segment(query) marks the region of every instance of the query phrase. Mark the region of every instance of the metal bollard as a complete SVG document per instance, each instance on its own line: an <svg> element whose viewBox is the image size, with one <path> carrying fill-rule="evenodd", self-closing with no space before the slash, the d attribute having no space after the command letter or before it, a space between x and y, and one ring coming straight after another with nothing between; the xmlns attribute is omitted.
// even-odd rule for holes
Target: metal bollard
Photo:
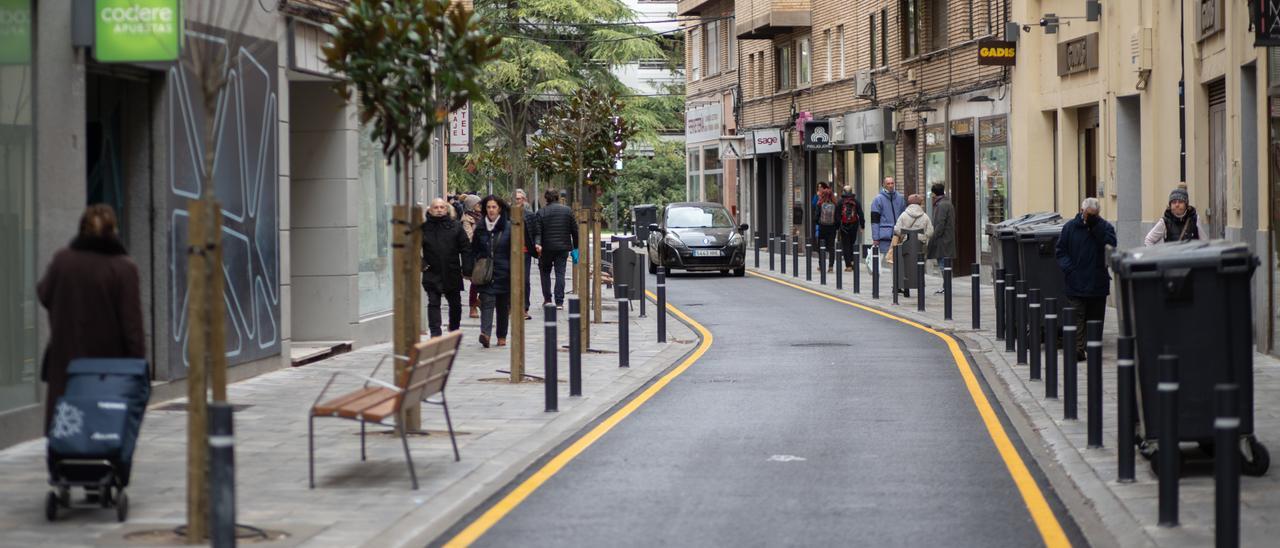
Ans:
<svg viewBox="0 0 1280 548"><path fill-rule="evenodd" d="M805 281L812 281L812 269L813 249L812 242L806 240L805 245L805 262L806 272Z"/></svg>
<svg viewBox="0 0 1280 548"><path fill-rule="evenodd" d="M1015 297L1015 320L1013 324L1015 334L1016 364L1021 365L1027 364L1028 342L1028 331L1027 324L1028 316L1026 280L1018 280L1015 285L1016 292Z"/></svg>
<svg viewBox="0 0 1280 548"><path fill-rule="evenodd" d="M899 267L901 260L900 246L891 246L890 251L894 260L891 267L892 281L892 286L893 292L892 301L895 305L899 304L899 294L901 291L901 278L899 274Z"/></svg>
<svg viewBox="0 0 1280 548"><path fill-rule="evenodd" d="M972 285L971 292L971 301L972 327L975 331L981 328L981 302L980 279L980 263L975 262L972 266L971 281Z"/></svg>
<svg viewBox="0 0 1280 548"><path fill-rule="evenodd" d="M1076 347L1077 327L1075 323L1075 308L1066 306L1063 310L1063 346L1062 350L1063 364L1064 419L1073 420L1078 419L1077 408L1077 364Z"/></svg>
<svg viewBox="0 0 1280 548"><path fill-rule="evenodd" d="M1215 543L1218 548L1238 547L1240 543L1239 535L1240 475L1240 456L1236 448L1240 438L1239 434L1240 422L1237 400L1238 387L1234 384L1220 384L1215 387L1215 406L1217 410L1215 421L1215 500Z"/></svg>
<svg viewBox="0 0 1280 548"><path fill-rule="evenodd" d="M827 282L827 277L826 275L827 271L826 264L827 260L825 256L827 252L823 249L825 246L820 245L818 252L818 268L820 275L820 284L825 286Z"/></svg>
<svg viewBox="0 0 1280 548"><path fill-rule="evenodd" d="M922 257L917 259L916 267L917 281L917 310L922 312L926 310L925 295L925 261Z"/></svg>
<svg viewBox="0 0 1280 548"><path fill-rule="evenodd" d="M993 283L995 306L995 333L997 341L1005 339L1005 316L1004 311L1005 283L1005 278L1004 269L997 269Z"/></svg>
<svg viewBox="0 0 1280 548"><path fill-rule="evenodd" d="M872 269L871 273L873 286L872 289L872 299L879 299L880 294L879 275L880 266L879 245L875 244L872 248Z"/></svg>
<svg viewBox="0 0 1280 548"><path fill-rule="evenodd" d="M1058 367L1057 338L1059 329L1057 309L1057 299L1052 297L1044 299L1044 339L1043 343L1044 349L1044 369L1045 399L1058 399Z"/></svg>
<svg viewBox="0 0 1280 548"><path fill-rule="evenodd" d="M657 282L656 286L657 304L657 337L659 343L666 343L666 319L667 315L666 298L666 272L664 267L658 267L657 272Z"/></svg>
<svg viewBox="0 0 1280 548"><path fill-rule="evenodd" d="M545 411L550 412L558 411L558 343L557 335L556 306L552 303L545 303L544 308L544 389Z"/></svg>
<svg viewBox="0 0 1280 548"><path fill-rule="evenodd" d="M570 356L569 371L570 397L581 396L581 335L580 324L581 320L580 301L578 296L569 296L568 301L569 318L568 322L569 334L569 352ZM662 279L662 267L659 267L659 280ZM663 316L659 315L659 324ZM661 291L661 281L660 281L659 291Z"/></svg>
<svg viewBox="0 0 1280 548"><path fill-rule="evenodd" d="M1029 343L1029 380L1037 380L1041 379L1041 331L1042 321L1040 297L1040 291L1037 287L1028 291L1029 327L1028 331Z"/></svg>
<svg viewBox="0 0 1280 548"><path fill-rule="evenodd" d="M1174 527L1178 525L1178 498L1180 467L1180 457L1178 423L1178 357L1165 354L1158 357L1159 368L1158 399L1160 428L1159 432L1157 461L1158 467L1158 525L1165 527ZM1232 446L1221 450L1230 451Z"/></svg>
<svg viewBox="0 0 1280 548"><path fill-rule="evenodd" d="M760 269L760 258L761 238L758 234L754 239L754 262L755 268Z"/></svg>
<svg viewBox="0 0 1280 548"><path fill-rule="evenodd" d="M769 259L769 269L771 272L775 270L775 259L774 255L776 250L776 238L774 235L770 235L768 239L769 251L768 255Z"/></svg>
<svg viewBox="0 0 1280 548"><path fill-rule="evenodd" d="M950 258L943 258L943 282L944 304L944 320L952 320L953 313L952 298L952 268Z"/></svg>
<svg viewBox="0 0 1280 548"><path fill-rule="evenodd" d="M625 297L626 293L626 284L620 284L624 297L617 300L618 308L618 334L619 340L618 344L619 364L619 368L629 368L629 300Z"/></svg>
<svg viewBox="0 0 1280 548"><path fill-rule="evenodd" d="M1004 285L1003 309L1002 313L1004 317L1005 347L1005 352L1015 352L1016 348L1016 331L1014 327L1016 311L1016 286L1013 275L1007 275Z"/></svg>
<svg viewBox="0 0 1280 548"><path fill-rule="evenodd" d="M799 242L798 237L794 240L790 240L791 251L792 255L792 271L793 277L798 278L799 272Z"/></svg>
<svg viewBox="0 0 1280 548"><path fill-rule="evenodd" d="M1086 323L1087 397L1087 448L1099 448L1103 447L1102 370L1102 321L1096 320L1091 320Z"/></svg>
<svg viewBox="0 0 1280 548"><path fill-rule="evenodd" d="M842 290L843 288L843 268L839 269L833 269L835 278L835 286L837 291ZM837 266L843 266L843 256L842 247L837 246L836 250L832 251L837 254L835 262Z"/></svg>
<svg viewBox="0 0 1280 548"><path fill-rule="evenodd" d="M234 458L233 410L230 404L223 402L211 402L208 407L209 419L209 433L208 437L209 453L210 505L211 521L210 525L211 545L220 548L236 546L235 462ZM416 489L416 478L414 478L414 488Z"/></svg>
<svg viewBox="0 0 1280 548"><path fill-rule="evenodd" d="M1134 416L1135 394L1134 338L1130 336L1120 336L1117 341L1117 415L1118 419L1117 438L1117 482L1126 483L1135 481L1135 420Z"/></svg>
<svg viewBox="0 0 1280 548"><path fill-rule="evenodd" d="M855 260L853 267L853 290L854 294L860 294L860 274L862 261L861 258L862 253L860 244L854 243L855 248L854 252Z"/></svg>
<svg viewBox="0 0 1280 548"><path fill-rule="evenodd" d="M779 237L778 238L778 243L781 249L779 251L780 269L780 273L784 275L787 273L787 257L790 247L790 242L789 235L784 235Z"/></svg>

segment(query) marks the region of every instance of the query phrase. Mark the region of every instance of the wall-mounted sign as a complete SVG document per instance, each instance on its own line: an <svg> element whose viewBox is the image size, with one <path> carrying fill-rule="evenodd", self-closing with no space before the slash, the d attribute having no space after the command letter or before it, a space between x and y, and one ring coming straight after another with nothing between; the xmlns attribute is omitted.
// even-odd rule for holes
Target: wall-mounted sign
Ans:
<svg viewBox="0 0 1280 548"><path fill-rule="evenodd" d="M94 12L95 28L94 57L100 62L156 62L173 61L178 58L183 25L179 0L96 0Z"/></svg>
<svg viewBox="0 0 1280 548"><path fill-rule="evenodd" d="M27 64L31 62L31 21L30 0L0 0L0 65Z"/></svg>
<svg viewBox="0 0 1280 548"><path fill-rule="evenodd" d="M720 102L716 102L688 108L686 112L686 143L691 144L709 141L718 140L722 132L722 123L723 109Z"/></svg>
<svg viewBox="0 0 1280 548"><path fill-rule="evenodd" d="M951 135L971 135L973 132L973 119L960 119L951 121Z"/></svg>
<svg viewBox="0 0 1280 548"><path fill-rule="evenodd" d="M1220 0L1198 0L1197 18L1198 40L1199 42L1223 29L1223 10ZM1267 0L1262 0L1264 4Z"/></svg>
<svg viewBox="0 0 1280 548"><path fill-rule="evenodd" d="M892 128L892 109L874 109L859 112L844 114L844 137L843 144L852 145L881 142L886 140L886 128Z"/></svg>
<svg viewBox="0 0 1280 548"><path fill-rule="evenodd" d="M1099 36L1097 32L1058 44L1057 57L1058 76L1063 76L1098 68L1098 54Z"/></svg>
<svg viewBox="0 0 1280 548"><path fill-rule="evenodd" d="M813 151L830 150L832 146L832 139L829 120L809 120L804 123L803 146L804 150L809 151Z"/></svg>
<svg viewBox="0 0 1280 548"><path fill-rule="evenodd" d="M782 137L780 129L776 128L770 128L766 129L760 129L752 131L752 140L754 144L754 152L758 155L781 153L783 149Z"/></svg>
<svg viewBox="0 0 1280 548"><path fill-rule="evenodd" d="M719 145L719 158L722 160L737 160L743 157L742 146L743 139L722 138Z"/></svg>
<svg viewBox="0 0 1280 548"><path fill-rule="evenodd" d="M1253 6L1252 20L1254 24L1255 34L1254 47L1271 47L1280 46L1280 3L1266 0L1254 0Z"/></svg>
<svg viewBox="0 0 1280 548"><path fill-rule="evenodd" d="M1014 66L1016 63L1016 47L1017 43L1013 41L1009 41L986 39L978 42L978 65L997 66Z"/></svg>
<svg viewBox="0 0 1280 548"><path fill-rule="evenodd" d="M457 110L450 113L448 118L449 126L448 148L450 153L469 153L471 146L471 117L468 102Z"/></svg>

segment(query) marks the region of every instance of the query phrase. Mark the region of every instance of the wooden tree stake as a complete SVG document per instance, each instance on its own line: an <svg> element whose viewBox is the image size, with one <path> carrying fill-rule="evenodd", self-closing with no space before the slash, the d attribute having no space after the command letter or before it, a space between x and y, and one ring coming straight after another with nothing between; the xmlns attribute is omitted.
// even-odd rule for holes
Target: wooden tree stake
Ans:
<svg viewBox="0 0 1280 548"><path fill-rule="evenodd" d="M518 383L523 381L525 362L525 311L524 307L525 293L525 275L524 253L525 231L524 208L515 204L511 209L510 220L512 226L510 252L511 267L510 288L510 331L509 335L510 349L510 382Z"/></svg>

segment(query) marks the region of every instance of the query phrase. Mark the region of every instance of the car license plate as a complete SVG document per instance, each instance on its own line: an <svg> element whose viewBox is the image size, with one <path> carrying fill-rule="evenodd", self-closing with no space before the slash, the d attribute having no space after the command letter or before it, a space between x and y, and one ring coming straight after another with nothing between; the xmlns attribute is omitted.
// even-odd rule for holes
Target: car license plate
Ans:
<svg viewBox="0 0 1280 548"><path fill-rule="evenodd" d="M694 249L693 252L693 256L698 257L718 257L722 255L721 250L707 249Z"/></svg>

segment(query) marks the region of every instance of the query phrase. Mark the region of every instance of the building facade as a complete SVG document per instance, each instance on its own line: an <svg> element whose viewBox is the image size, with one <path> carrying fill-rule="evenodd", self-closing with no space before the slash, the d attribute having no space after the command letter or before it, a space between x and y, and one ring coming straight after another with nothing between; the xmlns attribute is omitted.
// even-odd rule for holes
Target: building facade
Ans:
<svg viewBox="0 0 1280 548"><path fill-rule="evenodd" d="M735 114L740 100L739 43L732 31L735 3L731 0L681 0L676 8L679 15L689 20L684 23L686 50L685 60L687 199L691 201L707 201L725 204L737 216L743 219L743 204L739 193L738 160L723 149L741 140L732 139L736 132Z"/></svg>

